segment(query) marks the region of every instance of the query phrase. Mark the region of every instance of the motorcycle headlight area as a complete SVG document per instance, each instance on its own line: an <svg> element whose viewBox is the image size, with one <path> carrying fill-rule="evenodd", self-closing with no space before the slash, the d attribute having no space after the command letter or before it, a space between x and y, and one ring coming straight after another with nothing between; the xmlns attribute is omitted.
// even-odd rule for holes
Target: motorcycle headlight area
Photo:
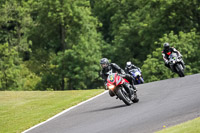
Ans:
<svg viewBox="0 0 200 133"><path fill-rule="evenodd" d="M110 89L114 89L116 87L113 85L108 85L109 90Z"/></svg>
<svg viewBox="0 0 200 133"><path fill-rule="evenodd" d="M138 72L137 72L134 74L138 76L139 74L139 76L142 75Z"/></svg>
<svg viewBox="0 0 200 133"><path fill-rule="evenodd" d="M168 61L173 64L175 64L176 60L173 59L173 60Z"/></svg>

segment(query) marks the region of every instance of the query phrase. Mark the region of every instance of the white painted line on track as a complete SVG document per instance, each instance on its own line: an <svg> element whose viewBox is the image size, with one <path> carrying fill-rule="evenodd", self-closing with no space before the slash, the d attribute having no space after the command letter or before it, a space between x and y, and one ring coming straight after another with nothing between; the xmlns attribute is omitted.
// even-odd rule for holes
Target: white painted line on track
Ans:
<svg viewBox="0 0 200 133"><path fill-rule="evenodd" d="M74 108L79 106L94 99L106 93L108 91L104 91L104 92L89 99L80 103L65 110L61 112L50 118L45 121L38 124L22 132L22 133L26 133L31 130L41 125L46 123L55 118L71 110Z"/></svg>

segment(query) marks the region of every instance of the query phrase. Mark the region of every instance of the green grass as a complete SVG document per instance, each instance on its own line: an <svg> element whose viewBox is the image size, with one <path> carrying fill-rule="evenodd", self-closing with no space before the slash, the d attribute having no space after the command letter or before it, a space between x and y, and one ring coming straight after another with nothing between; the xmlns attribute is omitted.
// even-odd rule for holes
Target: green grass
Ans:
<svg viewBox="0 0 200 133"><path fill-rule="evenodd" d="M88 99L104 91L103 89L96 89L94 90L84 90L62 91L1 91L0 94L0 133L18 133L23 131L39 123L44 121L58 113L68 108Z"/></svg>
<svg viewBox="0 0 200 133"><path fill-rule="evenodd" d="M97 89L95 90L86 90L64 91L0 91L0 133L19 133L39 123L44 121L58 113L68 108L88 99L104 91L104 90ZM193 120L168 128L166 128L156 133L200 133L200 117Z"/></svg>
<svg viewBox="0 0 200 133"><path fill-rule="evenodd" d="M191 120L181 124L168 128L162 130L155 133L200 133L200 117L199 117L193 120Z"/></svg>

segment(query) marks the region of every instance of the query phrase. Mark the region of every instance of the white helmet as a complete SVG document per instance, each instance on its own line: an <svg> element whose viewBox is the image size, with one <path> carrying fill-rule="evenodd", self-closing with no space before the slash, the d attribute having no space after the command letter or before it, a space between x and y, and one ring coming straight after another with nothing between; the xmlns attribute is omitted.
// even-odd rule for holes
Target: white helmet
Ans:
<svg viewBox="0 0 200 133"><path fill-rule="evenodd" d="M131 67L132 64L131 61L129 61L126 63L126 67L129 67L127 68Z"/></svg>

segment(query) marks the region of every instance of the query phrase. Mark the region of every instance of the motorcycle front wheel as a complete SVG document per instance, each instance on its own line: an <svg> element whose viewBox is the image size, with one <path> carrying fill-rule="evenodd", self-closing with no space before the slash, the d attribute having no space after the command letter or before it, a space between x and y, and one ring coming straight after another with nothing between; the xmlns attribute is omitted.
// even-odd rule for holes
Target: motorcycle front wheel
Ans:
<svg viewBox="0 0 200 133"><path fill-rule="evenodd" d="M181 64L177 64L175 67L178 73L179 77L184 77L185 76L183 70L183 68Z"/></svg>
<svg viewBox="0 0 200 133"><path fill-rule="evenodd" d="M139 77L139 79L142 85L144 82L144 81L142 77Z"/></svg>
<svg viewBox="0 0 200 133"><path fill-rule="evenodd" d="M119 88L116 93L120 100L121 100L127 105L131 105L132 102L130 98L129 99L129 95L123 87L121 88Z"/></svg>

